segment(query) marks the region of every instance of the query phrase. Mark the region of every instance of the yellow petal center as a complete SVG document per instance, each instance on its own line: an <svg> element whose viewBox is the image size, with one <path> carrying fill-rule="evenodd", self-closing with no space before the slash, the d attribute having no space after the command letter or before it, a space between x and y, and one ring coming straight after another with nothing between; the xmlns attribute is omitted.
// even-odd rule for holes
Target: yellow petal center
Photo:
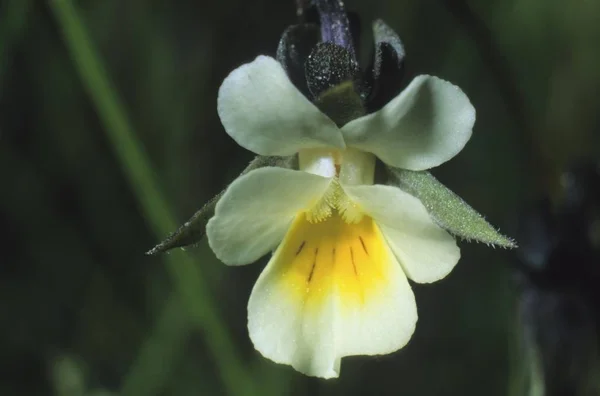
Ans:
<svg viewBox="0 0 600 396"><path fill-rule="evenodd" d="M359 223L364 215L358 204L352 201L344 191L337 177L333 178L329 188L324 195L310 210L305 213L306 219L311 223L315 223L325 221L336 212L342 217L345 222L350 223Z"/></svg>
<svg viewBox="0 0 600 396"><path fill-rule="evenodd" d="M313 149L299 151L299 170L333 179L329 189L319 201L314 203L312 207L306 214L308 221L314 223L323 221L330 217L335 210L339 213L347 223L359 223L364 215L359 206L348 197L342 186L363 185L370 185L374 183L375 163L375 155L350 148L345 150Z"/></svg>
<svg viewBox="0 0 600 396"><path fill-rule="evenodd" d="M357 223L347 223L338 211L334 210L330 216L319 222L309 222L304 212L298 215L275 255L275 268L282 285L289 293L290 297L304 301L305 307L313 305L321 306L325 299L334 294L342 304L351 306L362 305L386 278L389 250L379 229L371 217L364 215Z"/></svg>

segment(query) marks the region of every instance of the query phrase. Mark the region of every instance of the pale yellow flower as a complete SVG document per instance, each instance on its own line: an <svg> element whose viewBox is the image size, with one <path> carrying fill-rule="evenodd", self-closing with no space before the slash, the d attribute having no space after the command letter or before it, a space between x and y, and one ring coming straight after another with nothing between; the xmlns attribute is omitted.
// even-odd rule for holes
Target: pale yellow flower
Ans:
<svg viewBox="0 0 600 396"><path fill-rule="evenodd" d="M420 200L396 187L374 184L376 157L388 165L413 170L422 170L437 166L455 156L469 140L475 119L475 111L465 94L457 87L436 77L418 76L395 98L380 110L339 127L298 91L279 64L272 58L260 56L256 60L233 71L224 81L219 91L218 112L227 133L242 146L260 155L284 156L298 154L299 170L270 167L254 170L234 181L216 206L215 214L207 226L208 240L217 257L228 265L248 265L273 250L273 255L254 286L248 305L248 323L250 338L259 352L275 362L292 365L295 369L308 375L330 378L339 376L341 358L345 356L386 354L402 348L413 335L417 319L415 299L407 278L418 283L434 282L446 276L460 259L460 252L453 237L433 221Z"/></svg>

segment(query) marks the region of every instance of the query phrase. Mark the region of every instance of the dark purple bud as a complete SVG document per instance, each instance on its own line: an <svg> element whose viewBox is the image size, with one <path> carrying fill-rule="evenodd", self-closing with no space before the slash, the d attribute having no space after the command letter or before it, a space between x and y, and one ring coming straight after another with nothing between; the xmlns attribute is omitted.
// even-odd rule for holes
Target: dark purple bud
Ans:
<svg viewBox="0 0 600 396"><path fill-rule="evenodd" d="M377 111L400 93L403 88L403 83L405 52L404 47L398 35L386 24L381 20L377 20L373 23L374 53L371 65L367 70L365 77L365 85L364 93L369 96L365 100L368 105L368 110L371 112Z"/></svg>
<svg viewBox="0 0 600 396"><path fill-rule="evenodd" d="M357 63L356 54L353 37L351 32L350 25L342 0L315 0L315 4L319 15L322 42L335 44L346 49L351 56L354 62Z"/></svg>
<svg viewBox="0 0 600 396"><path fill-rule="evenodd" d="M346 81L354 81L358 76L359 70L349 51L342 47L331 43L319 43L313 50L307 60L305 66L306 80L310 91L316 98L327 90L336 86Z"/></svg>
<svg viewBox="0 0 600 396"><path fill-rule="evenodd" d="M276 58L285 70L290 79L299 90L307 97L311 97L305 75L305 65L310 54L320 40L320 33L319 28L316 24L308 23L301 23L303 24L293 25L287 28L282 35L277 49Z"/></svg>

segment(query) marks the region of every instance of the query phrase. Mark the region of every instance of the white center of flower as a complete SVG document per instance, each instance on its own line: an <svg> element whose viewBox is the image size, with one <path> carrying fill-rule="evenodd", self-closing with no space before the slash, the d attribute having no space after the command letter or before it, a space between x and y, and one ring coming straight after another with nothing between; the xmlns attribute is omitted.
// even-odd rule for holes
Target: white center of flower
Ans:
<svg viewBox="0 0 600 396"><path fill-rule="evenodd" d="M370 185L374 184L375 166L375 156L369 153L353 149L340 150L322 149L312 149L299 151L299 170L333 179L329 188L322 198L306 214L307 220L312 223L320 222L329 218L336 210L348 224L361 222L363 213L358 204L352 201L344 191L343 186L356 185Z"/></svg>

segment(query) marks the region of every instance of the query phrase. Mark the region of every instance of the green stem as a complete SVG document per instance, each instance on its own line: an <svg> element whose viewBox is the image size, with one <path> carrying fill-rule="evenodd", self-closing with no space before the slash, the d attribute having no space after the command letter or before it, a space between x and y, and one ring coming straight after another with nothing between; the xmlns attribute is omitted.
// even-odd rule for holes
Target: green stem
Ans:
<svg viewBox="0 0 600 396"><path fill-rule="evenodd" d="M104 127L105 132L115 151L116 156L154 232L159 239L175 228L177 224L174 216L159 188L145 151L136 137L116 92L100 60L92 46L86 30L75 8L70 0L53 0L49 2L64 36L65 43L70 53L76 69ZM189 255L182 251L177 251L165 256L168 271L193 323L203 330L227 391L233 395L247 395L258 394L258 390L243 366L224 322L220 316L201 274L200 269ZM146 391L128 390L128 394L150 396ZM161 392L157 388L153 392Z"/></svg>
<svg viewBox="0 0 600 396"><path fill-rule="evenodd" d="M172 295L166 303L153 329L152 333L145 341L133 365L123 383L120 395L150 395L163 394L173 372L173 366L165 363L180 361L185 351L185 341L191 330L188 316L181 304L181 300L178 295Z"/></svg>

